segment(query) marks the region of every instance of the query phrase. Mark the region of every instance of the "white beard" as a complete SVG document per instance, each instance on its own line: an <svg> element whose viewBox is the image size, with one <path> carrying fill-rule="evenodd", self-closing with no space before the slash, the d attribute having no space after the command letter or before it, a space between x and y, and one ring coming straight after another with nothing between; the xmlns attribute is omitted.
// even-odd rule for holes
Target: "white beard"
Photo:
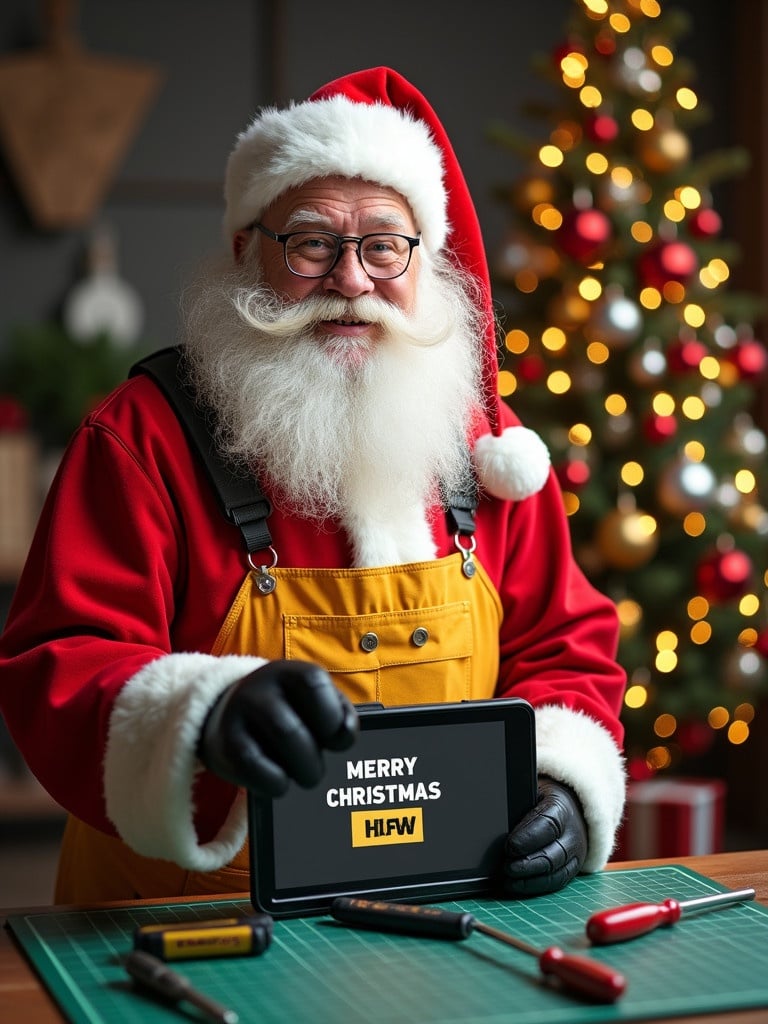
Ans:
<svg viewBox="0 0 768 1024"><path fill-rule="evenodd" d="M185 345L190 377L201 401L218 412L218 444L226 455L258 474L274 490L275 502L284 512L319 522L337 519L351 536L354 566L395 564L433 559L436 551L427 514L441 487L457 492L468 485L467 440L480 405L478 338L482 338L482 325L468 288L436 270L422 260L416 313L408 318L389 303L366 296L351 302L333 294L286 304L264 285L253 285L253 268L221 271L204 278L188 306ZM365 320L379 325L376 340L314 337L315 323L339 318Z"/></svg>

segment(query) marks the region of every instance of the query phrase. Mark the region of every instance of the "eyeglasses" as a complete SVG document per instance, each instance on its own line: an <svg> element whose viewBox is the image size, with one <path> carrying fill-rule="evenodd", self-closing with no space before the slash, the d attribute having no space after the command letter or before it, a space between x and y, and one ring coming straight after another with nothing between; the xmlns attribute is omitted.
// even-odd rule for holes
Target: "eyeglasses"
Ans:
<svg viewBox="0 0 768 1024"><path fill-rule="evenodd" d="M322 278L332 271L340 259L345 244L354 242L358 259L367 275L374 280L390 280L401 276L408 268L414 247L419 246L420 238L393 233L378 233L361 236L342 236L328 231L300 231L278 234L271 231L259 222L255 222L249 227L256 228L269 238L283 245L285 264L292 274L305 278Z"/></svg>

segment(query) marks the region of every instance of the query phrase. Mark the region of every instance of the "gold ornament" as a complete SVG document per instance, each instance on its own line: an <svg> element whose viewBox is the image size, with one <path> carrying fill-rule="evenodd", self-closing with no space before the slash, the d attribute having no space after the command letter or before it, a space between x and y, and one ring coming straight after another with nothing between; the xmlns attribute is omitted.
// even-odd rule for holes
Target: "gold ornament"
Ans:
<svg viewBox="0 0 768 1024"><path fill-rule="evenodd" d="M597 527L596 536L596 544L606 563L617 569L634 569L644 565L652 559L658 548L658 530L653 517L637 509L618 507L607 514Z"/></svg>
<svg viewBox="0 0 768 1024"><path fill-rule="evenodd" d="M656 126L642 135L638 147L638 155L647 167L654 172L663 174L679 168L689 160L691 151L689 140L685 134L675 127L660 127Z"/></svg>
<svg viewBox="0 0 768 1024"><path fill-rule="evenodd" d="M522 213L528 213L537 205L543 203L552 203L555 197L555 192L553 184L549 179L536 175L528 175L519 180L513 188L512 197L515 205Z"/></svg>

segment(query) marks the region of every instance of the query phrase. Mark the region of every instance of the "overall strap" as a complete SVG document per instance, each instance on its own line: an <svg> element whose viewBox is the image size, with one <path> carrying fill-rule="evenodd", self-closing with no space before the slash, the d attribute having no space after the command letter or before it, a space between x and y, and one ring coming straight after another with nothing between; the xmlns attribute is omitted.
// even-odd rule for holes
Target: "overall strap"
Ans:
<svg viewBox="0 0 768 1024"><path fill-rule="evenodd" d="M271 536L266 522L273 509L255 478L236 473L216 449L211 428L212 414L197 403L191 391L183 385L179 373L180 350L176 347L169 347L149 355L135 364L128 373L130 377L143 373L149 375L159 386L183 425L192 448L199 453L225 516L240 529L249 554L271 547Z"/></svg>

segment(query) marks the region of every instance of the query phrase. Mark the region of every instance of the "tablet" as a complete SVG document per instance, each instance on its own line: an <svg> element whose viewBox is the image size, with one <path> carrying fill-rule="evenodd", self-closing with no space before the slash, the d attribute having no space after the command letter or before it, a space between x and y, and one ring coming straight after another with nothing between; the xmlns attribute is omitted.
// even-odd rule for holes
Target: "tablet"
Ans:
<svg viewBox="0 0 768 1024"><path fill-rule="evenodd" d="M536 801L535 734L533 708L520 698L384 708L379 705L359 705L360 732L353 746L344 752L325 752L326 774L312 790L292 785L285 795L274 800L248 795L251 899L255 909L280 917L324 914L337 895L369 895L381 899L436 900L491 893L497 889L504 837Z"/></svg>

